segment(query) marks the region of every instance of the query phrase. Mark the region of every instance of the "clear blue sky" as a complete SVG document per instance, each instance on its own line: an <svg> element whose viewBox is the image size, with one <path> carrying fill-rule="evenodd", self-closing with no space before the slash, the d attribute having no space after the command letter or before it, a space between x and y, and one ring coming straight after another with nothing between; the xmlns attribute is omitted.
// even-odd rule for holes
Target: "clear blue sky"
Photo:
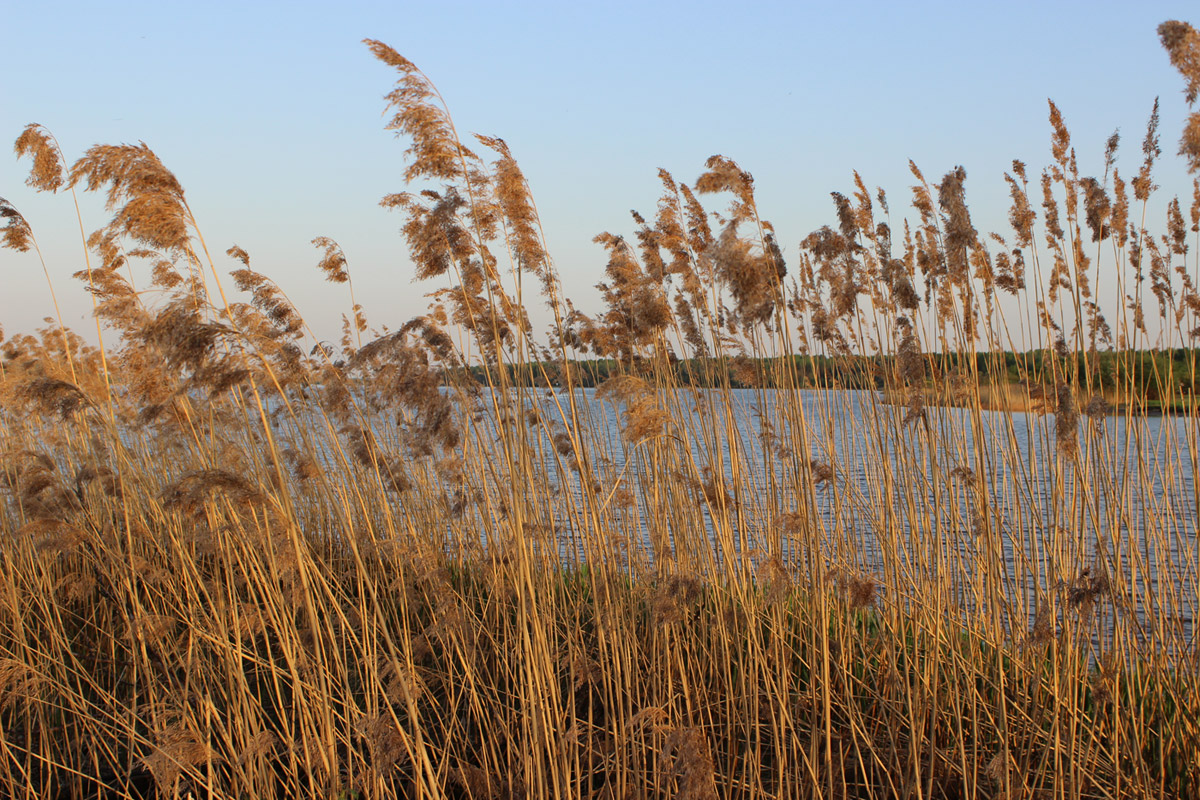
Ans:
<svg viewBox="0 0 1200 800"><path fill-rule="evenodd" d="M908 201L910 157L935 181L959 163L968 169L967 196L980 230L1004 229L1007 195L1002 173L1019 157L1036 173L1049 161L1048 96L1063 109L1085 175L1101 171L1104 140L1118 127L1123 137L1119 166L1127 176L1137 171L1144 128L1156 94L1163 98L1160 212L1172 192L1190 197L1190 180L1175 153L1185 111L1181 82L1157 41L1156 25L1171 17L1200 24L1195 2L979 3L726 3L537 3L391 2L20 3L8 1L0 18L0 45L8 73L0 91L0 141L12 142L28 122L42 122L59 138L71 161L92 144L145 141L178 176L222 269L236 266L222 252L235 242L248 250L254 267L281 282L322 336L337 339L339 314L349 306L343 288L322 282L311 238L330 235L342 244L371 323L396 325L425 307L421 294L437 287L413 283L397 216L377 206L382 195L403 190L403 145L383 129L383 98L395 76L360 44L364 36L385 41L420 66L442 90L460 130L501 136L510 144L532 185L567 292L589 308L606 259L591 237L600 232L631 233L630 208L653 213L659 191L655 171L663 166L690 183L711 153L728 155L754 174L764 215L775 223L790 262L803 235L834 219L829 191L850 191L853 169L888 191L895 218ZM24 185L29 163L0 154L0 193L25 213L42 245L70 326L86 332L90 304L70 275L84 264L70 196L38 195ZM52 308L37 259L0 250L0 323L7 334L33 329ZM94 197L83 208L89 231L107 221Z"/></svg>

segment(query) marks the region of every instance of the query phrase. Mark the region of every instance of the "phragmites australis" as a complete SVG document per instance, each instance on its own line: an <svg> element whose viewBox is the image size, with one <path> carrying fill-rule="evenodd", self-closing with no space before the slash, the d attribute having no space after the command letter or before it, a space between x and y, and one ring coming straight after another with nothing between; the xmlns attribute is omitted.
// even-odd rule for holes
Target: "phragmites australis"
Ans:
<svg viewBox="0 0 1200 800"><path fill-rule="evenodd" d="M1187 413L1195 398L1195 354L1184 336L1200 316L1192 259L1200 223L1200 191L1145 214L1128 208L1135 191L1116 170L1114 136L1095 178L1082 177L1058 109L1048 171L1015 162L999 189L1012 227L986 238L973 229L960 168L931 185L914 166L913 210L890 216L885 196L856 174L823 226L804 239L786 285L780 244L756 207L750 175L718 156L691 189L661 171L658 205L622 236L601 234L604 301L590 318L559 292L530 189L503 139L476 137L486 162L462 151L432 85L389 48L375 53L402 73L390 124L414 140L411 192L392 196L418 276L447 282L428 291L429 309L356 342L359 308L344 318L342 348L313 337L281 289L232 246L241 302L215 307L191 243L117 222L87 240L97 315L110 333L103 351L52 327L0 341L0 619L21 620L23 636L0 636L0 707L5 712L6 770L34 787L90 797L136 773L166 792L255 796L345 791L367 795L669 795L682 797L898 794L921 782L932 794L1019 794L1050 785L1075 795L1179 794L1142 750L1200 776L1177 716L1136 712L1186 707L1198 689L1184 662L1195 635L1186 616L1197 565L1174 545L1191 534L1188 420L1152 419L1153 410ZM144 151L115 149L102 182L125 207L148 194L183 201ZM23 135L39 188L67 188L56 144L38 127ZM997 729L991 712L1004 670L1071 653L1051 685L1017 671L1004 690L1016 711ZM331 238L315 237L321 277L353 291L345 253ZM555 313L551 338L524 336L535 275ZM1134 470L1123 468L1118 436L1152 442ZM1084 712L1103 709L1104 748L1090 747ZM696 200L709 191L732 194L733 210L709 211ZM1020 639L1032 621L1032 643L1062 643L1026 658ZM28 230L14 208L2 219L18 237ZM177 206L196 249L201 241L186 206ZM1032 535L1039 557L1010 558ZM1159 298L1161 321L1138 314ZM61 736L42 736L48 712Z"/></svg>
<svg viewBox="0 0 1200 800"><path fill-rule="evenodd" d="M146 246L178 254L188 253L190 249L188 228L189 214L181 185L150 148L143 142L136 145L94 145L70 169L71 187L82 183L89 192L106 186L106 208L117 211L107 227L113 232L130 237Z"/></svg>
<svg viewBox="0 0 1200 800"><path fill-rule="evenodd" d="M1086 215L1086 222L1092 234L1092 241L1097 242L1108 238L1110 231L1108 223L1111 213L1111 201L1101 182L1093 177L1086 177L1081 182L1084 192L1084 199Z"/></svg>
<svg viewBox="0 0 1200 800"><path fill-rule="evenodd" d="M432 190L425 190L418 194L402 193L390 195L381 202L384 207L398 209L405 213L406 219L402 229L409 246L411 258L417 269L415 277L422 280L446 274L456 265L465 272L469 267L469 261L477 252L476 244L470 232L458 215L468 202L455 188L451 187L440 193Z"/></svg>
<svg viewBox="0 0 1200 800"><path fill-rule="evenodd" d="M23 215L7 200L0 196L0 217L4 222L2 245L18 252L26 252L33 247L34 241L31 227Z"/></svg>
<svg viewBox="0 0 1200 800"><path fill-rule="evenodd" d="M670 418L668 413L661 407L653 390L644 380L626 375L620 375L609 379L597 389L597 396L602 398L609 397L615 398L624 404L622 431L627 442L634 445L662 434Z"/></svg>
<svg viewBox="0 0 1200 800"><path fill-rule="evenodd" d="M1075 392L1072 386L1063 376L1058 376L1055 394L1055 430L1058 450L1066 457L1073 458L1078 454L1078 430L1079 410ZM1059 335L1055 345L1055 354L1058 359L1064 362L1071 357L1064 337Z"/></svg>
<svg viewBox="0 0 1200 800"><path fill-rule="evenodd" d="M341 246L334 240L328 237L319 236L312 239L311 243L319 249L324 250L324 254L317 267L331 283L347 284L350 292L353 320L343 314L343 329L342 346L347 352L351 352L351 331L353 331L355 342L361 347L361 334L367 330L367 321L363 309L354 298L354 288L348 267L348 260Z"/></svg>
<svg viewBox="0 0 1200 800"><path fill-rule="evenodd" d="M530 272L539 276L549 300L554 301L553 272L550 268L548 256L542 245L537 214L525 177L505 141L499 138L477 135L477 139L485 146L497 153L498 157L493 165L495 198L507 226L511 250L519 270Z"/></svg>
<svg viewBox="0 0 1200 800"><path fill-rule="evenodd" d="M159 731L155 736L155 746L151 752L143 757L142 761L152 774L159 786L175 786L181 775L217 760L217 754L201 735L180 724L176 724Z"/></svg>
<svg viewBox="0 0 1200 800"><path fill-rule="evenodd" d="M1159 142L1158 128L1159 124L1159 99L1155 98L1151 115L1148 122L1142 149L1144 158L1142 166L1132 183L1135 198L1143 203L1149 200L1150 195L1158 187L1152 183L1152 169L1155 161L1162 151Z"/></svg>
<svg viewBox="0 0 1200 800"><path fill-rule="evenodd" d="M222 499L237 507L266 503L266 497L244 477L224 469L205 469L187 473L161 489L159 496L165 509L179 509L187 513L194 513L201 509L206 502L217 502Z"/></svg>
<svg viewBox="0 0 1200 800"><path fill-rule="evenodd" d="M92 405L86 394L77 386L71 382L50 377L35 377L18 387L18 396L28 404L36 407L44 413L55 413L63 420L69 419L77 412Z"/></svg>
<svg viewBox="0 0 1200 800"><path fill-rule="evenodd" d="M966 170L960 166L945 175L938 187L938 203L943 213L944 225L945 249L950 276L956 285L965 287L969 280L968 261L968 251L978 244L978 235L972 223L965 199L964 184L966 177Z"/></svg>
<svg viewBox="0 0 1200 800"><path fill-rule="evenodd" d="M674 796L682 800L714 800L719 796L715 778L713 758L703 729L690 727L674 729L667 737L665 747L671 769L671 778L678 781L678 791Z"/></svg>
<svg viewBox="0 0 1200 800"><path fill-rule="evenodd" d="M705 257L711 260L713 272L729 289L733 299L735 318L741 327L769 323L783 299L782 284L786 271L781 252L772 235L768 231L761 249L738 235L736 225L731 222L722 231L715 244L706 251Z"/></svg>
<svg viewBox="0 0 1200 800"><path fill-rule="evenodd" d="M65 161L56 140L44 126L33 123L26 126L15 142L14 151L19 158L28 156L34 161L26 184L38 190L55 192L65 184L67 179L67 171Z"/></svg>
<svg viewBox="0 0 1200 800"><path fill-rule="evenodd" d="M1048 100L1049 110L1049 118L1053 131L1051 148L1053 157L1060 167L1066 167L1068 162L1068 154L1071 138L1059 109L1053 101Z"/></svg>
<svg viewBox="0 0 1200 800"><path fill-rule="evenodd" d="M1162 44L1167 51L1172 65L1179 71L1186 83L1184 94L1189 107L1195 105L1200 94L1200 32L1188 23L1172 20L1160 24L1158 31ZM1180 154L1188 160L1190 172L1200 171L1200 111L1195 111L1188 116L1180 143Z"/></svg>
<svg viewBox="0 0 1200 800"><path fill-rule="evenodd" d="M145 343L156 347L168 365L178 368L182 367L196 372L215 350L221 337L229 333L229 328L221 324L205 321L198 311L185 302L176 302L164 308L136 334Z"/></svg>
<svg viewBox="0 0 1200 800"><path fill-rule="evenodd" d="M896 362L897 376L901 384L907 387L907 411L904 419L905 423L920 421L925 419L925 363L913 325L907 317L897 317L897 328L898 342Z"/></svg>
<svg viewBox="0 0 1200 800"><path fill-rule="evenodd" d="M735 201L731 208L731 222L735 223L755 218L757 214L753 191L754 179L750 173L741 169L732 159L719 155L713 155L706 162L706 171L696 180L696 191L702 194L728 192L734 195Z"/></svg>
<svg viewBox="0 0 1200 800"><path fill-rule="evenodd" d="M451 120L434 85L413 63L382 42L365 38L364 42L376 58L395 69L400 75L393 90L385 96L388 111L394 112L386 125L387 130L396 131L397 136L408 136L410 143L405 155L410 159L404 175L406 182L421 178L452 180L465 176L464 160L475 156L459 142Z"/></svg>
<svg viewBox="0 0 1200 800"><path fill-rule="evenodd" d="M235 304L230 309L241 332L250 336L254 344L262 345L267 341L278 339L295 340L303 327L303 321L299 313L278 285L266 276L251 269L249 256L243 248L235 245L227 250L227 254L241 262L243 267L231 273L239 290L251 294L251 305L265 316L267 325L258 325L252 315L246 309ZM268 345L267 352L273 352L278 348Z"/></svg>
<svg viewBox="0 0 1200 800"><path fill-rule="evenodd" d="M1058 204L1053 192L1053 179L1049 170L1042 172L1041 181L1043 198L1044 222L1047 245L1052 248L1056 247L1058 242L1064 238L1065 233L1061 226Z"/></svg>
<svg viewBox="0 0 1200 800"><path fill-rule="evenodd" d="M615 356L630 364L639 348L649 344L673 321L667 296L659 282L643 270L633 250L622 237L603 232L593 240L604 246L610 256L605 270L609 280L597 285L607 308L598 325L580 314L569 315L569 319L583 322L578 334L583 343L589 345L597 354Z"/></svg>
<svg viewBox="0 0 1200 800"><path fill-rule="evenodd" d="M345 283L349 281L349 274L347 266L347 260L341 246L335 241L327 237L318 236L311 240L312 244L319 249L324 249L324 254L318 265L318 269L325 274L327 280L334 283Z"/></svg>
<svg viewBox="0 0 1200 800"><path fill-rule="evenodd" d="M1032 208L1028 198L1025 176L1025 165L1019 161L1013 161L1014 172L1020 176L1020 182L1008 174L1004 175L1010 187L1012 204L1009 214L1009 221L1017 237L1017 245L1020 249L1029 247L1033 241L1033 225L1036 219L1036 213Z"/></svg>

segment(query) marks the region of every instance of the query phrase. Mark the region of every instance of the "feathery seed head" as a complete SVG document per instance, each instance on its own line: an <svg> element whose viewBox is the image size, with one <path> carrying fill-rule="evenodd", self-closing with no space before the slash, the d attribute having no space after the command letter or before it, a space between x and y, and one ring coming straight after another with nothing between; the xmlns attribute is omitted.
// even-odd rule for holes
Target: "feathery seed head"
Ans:
<svg viewBox="0 0 1200 800"><path fill-rule="evenodd" d="M1030 198L1025 192L1024 166L1023 165L1020 185L1009 175L1003 175L1008 182L1009 193L1013 196L1013 206L1008 212L1008 220L1016 234L1016 247L1029 247L1033 241L1033 222L1037 217L1037 213L1030 204Z"/></svg>
<svg viewBox="0 0 1200 800"><path fill-rule="evenodd" d="M318 268L326 275L326 279L334 283L345 283L350 279L347 267L347 260L340 246L336 241L327 237L320 236L312 239L311 243L316 247L325 251L323 258L318 264Z"/></svg>
<svg viewBox="0 0 1200 800"><path fill-rule="evenodd" d="M8 201L0 196L0 219L4 219L3 238L3 245L18 252L26 252L33 246L34 240L31 228L25 217Z"/></svg>
<svg viewBox="0 0 1200 800"><path fill-rule="evenodd" d="M1116 154L1119 146L1120 138L1119 130L1116 130L1106 141L1104 159L1106 176L1115 163Z"/></svg>
<svg viewBox="0 0 1200 800"><path fill-rule="evenodd" d="M819 485L833 485L836 478L836 472L833 466L823 461L812 459L809 463L814 484Z"/></svg>
<svg viewBox="0 0 1200 800"><path fill-rule="evenodd" d="M1154 162L1161 153L1158 131L1159 121L1159 99L1155 98L1142 148L1144 157L1143 164L1138 175L1132 182L1136 199L1143 202L1147 201L1150 195L1157 187L1152 183L1151 175Z"/></svg>
<svg viewBox="0 0 1200 800"><path fill-rule="evenodd" d="M965 286L969 278L969 267L968 250L978 245L978 234L972 225L965 198L964 184L966 177L965 169L961 165L945 175L938 187L938 203L945 216L945 247L951 279L959 286Z"/></svg>
<svg viewBox="0 0 1200 800"><path fill-rule="evenodd" d="M1065 125L1060 111L1053 101L1048 100L1050 110L1049 119L1054 130L1052 138L1052 155L1059 164L1065 166L1067 162L1067 154L1070 144L1070 135Z"/></svg>
<svg viewBox="0 0 1200 800"><path fill-rule="evenodd" d="M172 787L184 772L210 763L217 758L216 753L193 732L180 725L176 724L158 733L155 737L156 746L152 752L141 760L151 772L157 785L161 787Z"/></svg>
<svg viewBox="0 0 1200 800"><path fill-rule="evenodd" d="M1084 196L1087 224L1092 233L1092 241L1096 242L1108 238L1110 231L1108 223L1111 213L1111 203L1107 193L1100 181L1093 177L1087 177L1081 181L1084 192Z"/></svg>
<svg viewBox="0 0 1200 800"><path fill-rule="evenodd" d="M1052 177L1050 171L1044 171L1041 179L1043 194L1043 207L1045 215L1046 236L1052 247L1055 241L1062 239L1065 235L1060 223L1059 210L1058 205L1053 193Z"/></svg>
<svg viewBox="0 0 1200 800"><path fill-rule="evenodd" d="M675 796L681 800L715 800L719 795L716 784L714 765L708 741L701 728L680 728L672 731L666 741L666 749L669 759L672 777L678 780L679 790Z"/></svg>
<svg viewBox="0 0 1200 800"><path fill-rule="evenodd" d="M1186 81L1185 98L1189 105L1195 103L1200 93L1200 32L1186 22L1171 20L1160 24L1158 31L1162 44L1167 51L1172 65L1179 71Z"/></svg>
<svg viewBox="0 0 1200 800"><path fill-rule="evenodd" d="M216 500L218 497L225 498L236 506L245 506L263 502L265 497L243 477L227 470L219 469L206 469L188 473L163 488L159 497L165 509L179 509L187 513L196 513L207 502Z"/></svg>
<svg viewBox="0 0 1200 800"><path fill-rule="evenodd" d="M1078 422L1079 414L1073 389L1069 384L1063 383L1058 386L1055 416L1055 427L1058 450L1068 457L1075 457L1078 453Z"/></svg>
<svg viewBox="0 0 1200 800"><path fill-rule="evenodd" d="M55 192L65 184L67 177L65 161L57 143L47 129L36 123L26 126L15 142L14 150L18 158L28 156L33 160L30 174L26 181L28 185L38 190Z"/></svg>
<svg viewBox="0 0 1200 800"><path fill-rule="evenodd" d="M479 141L500 155L494 163L495 187L496 199L509 228L513 253L520 268L542 276L545 288L549 291L548 257L542 245L538 229L539 221L530 191L524 175L503 139L476 135Z"/></svg>
<svg viewBox="0 0 1200 800"><path fill-rule="evenodd" d="M17 393L18 397L37 407L44 413L57 413L61 420L66 420L79 411L92 405L86 394L76 385L67 381L48 377L36 377L20 385Z"/></svg>
<svg viewBox="0 0 1200 800"><path fill-rule="evenodd" d="M106 208L118 211L108 226L111 231L130 236L148 246L168 251L183 252L189 248L188 215L182 186L147 145L143 141L137 145L94 145L70 169L70 186L84 183L89 192L106 186Z"/></svg>
<svg viewBox="0 0 1200 800"><path fill-rule="evenodd" d="M1181 138L1179 154L1185 157L1189 164L1189 172L1200 172L1200 112L1196 112L1189 115Z"/></svg>
<svg viewBox="0 0 1200 800"><path fill-rule="evenodd" d="M732 159L719 155L713 155L706 162L706 170L696 181L696 191L700 193L715 193L724 191L729 192L737 198L732 210L732 221L736 222L753 216L754 211L753 186L754 180L750 173L741 169Z"/></svg>
<svg viewBox="0 0 1200 800"><path fill-rule="evenodd" d="M400 76L393 91L386 95L387 104L386 111L395 111L385 128L394 131L400 136L410 136L410 144L405 153L410 162L405 171L405 180L410 182L421 177L444 180L454 180L465 176L464 159L476 160L476 156L459 142L450 118L432 82L410 61L385 44L366 38L365 43L376 58L397 70Z"/></svg>

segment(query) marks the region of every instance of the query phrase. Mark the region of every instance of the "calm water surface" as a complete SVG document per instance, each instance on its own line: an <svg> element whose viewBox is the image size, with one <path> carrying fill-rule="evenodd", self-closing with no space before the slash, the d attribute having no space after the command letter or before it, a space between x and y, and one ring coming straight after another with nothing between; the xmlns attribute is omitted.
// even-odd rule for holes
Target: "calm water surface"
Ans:
<svg viewBox="0 0 1200 800"><path fill-rule="evenodd" d="M911 582L936 581L953 586L964 608L977 603L985 562L1003 561L1004 590L1022 617L1032 616L1051 594L1063 598L1090 578L1101 576L1136 609L1138 621L1171 619L1190 640L1198 594L1196 419L1184 416L1079 418L1077 460L1060 456L1054 415L927 408L928 424L903 422L906 409L883 404L875 392L732 390L733 412L726 417L723 398L716 391L684 389L657 398L672 410L667 440L676 464L687 459L722 476L734 500L733 513L718 520L701 499L703 524L713 550L729 549L752 559L778 552L788 564L802 561L801 542L781 532L780 516L809 504L812 519L822 526L822 558L866 574L895 570ZM654 529L675 550L690 531L676 530L648 505L657 476L645 442L635 448L621 436L626 405L587 388L575 392L575 403L588 446L599 497L632 501L622 519L645 558L653 558ZM552 481L578 504L583 500L582 477L556 459L549 436L543 436L541 454ZM565 392L527 392L527 407L537 406L551 431L563 428L571 412ZM813 460L831 468L833 479L813 485L803 463ZM569 530L559 538L564 558L582 557Z"/></svg>

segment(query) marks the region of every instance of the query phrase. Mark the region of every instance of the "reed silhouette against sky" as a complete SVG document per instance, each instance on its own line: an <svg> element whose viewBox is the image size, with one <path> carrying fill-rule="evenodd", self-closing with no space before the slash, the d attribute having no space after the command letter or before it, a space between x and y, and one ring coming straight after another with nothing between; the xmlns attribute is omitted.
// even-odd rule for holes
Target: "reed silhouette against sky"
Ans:
<svg viewBox="0 0 1200 800"><path fill-rule="evenodd" d="M71 161L94 143L148 143L187 188L194 211L220 250L237 243L286 289L323 338L336 338L340 311L330 307L309 239L325 235L339 242L354 268L364 309L376 323L395 323L421 310L396 218L377 205L380 197L398 191L404 169L397 148L380 126L376 69L358 43L365 35L388 41L433 75L462 132L503 136L530 179L567 294L590 305L607 257L591 239L600 232L630 233L629 208L651 212L660 167L690 182L713 152L727 155L756 176L756 189L787 259L833 210L829 192L851 192L853 170L897 198L908 191L910 158L930 176L965 166L967 195L981 231L1005 227L1007 189L1002 178L1014 158L1037 165L1048 158L1046 98L1056 101L1076 139L1084 175L1102 172L1103 143L1118 127L1125 138L1117 165L1130 172L1155 96L1162 96L1162 130L1181 130L1180 83L1152 36L1160 21L1187 15L1179 4L1010 5L988 9L943 2L863 9L840 5L750 4L735 13L717 4L490 7L481 3L301 5L212 5L203 12L151 3L85 4L48 2L8 8L0 39L13 62L34 65L6 89L0 120L10 132L37 121L53 132ZM65 277L80 268L77 223L69 208L25 189L25 165L0 158L0 188L37 230L53 274ZM37 260L8 257L1 308L9 330L33 330L45 314L26 298L46 296ZM65 316L77 329L89 313L87 299L65 292ZM1190 189L1174 169L1162 171L1163 200ZM84 196L84 226L97 227L104 211ZM542 326L549 315L532 308Z"/></svg>

